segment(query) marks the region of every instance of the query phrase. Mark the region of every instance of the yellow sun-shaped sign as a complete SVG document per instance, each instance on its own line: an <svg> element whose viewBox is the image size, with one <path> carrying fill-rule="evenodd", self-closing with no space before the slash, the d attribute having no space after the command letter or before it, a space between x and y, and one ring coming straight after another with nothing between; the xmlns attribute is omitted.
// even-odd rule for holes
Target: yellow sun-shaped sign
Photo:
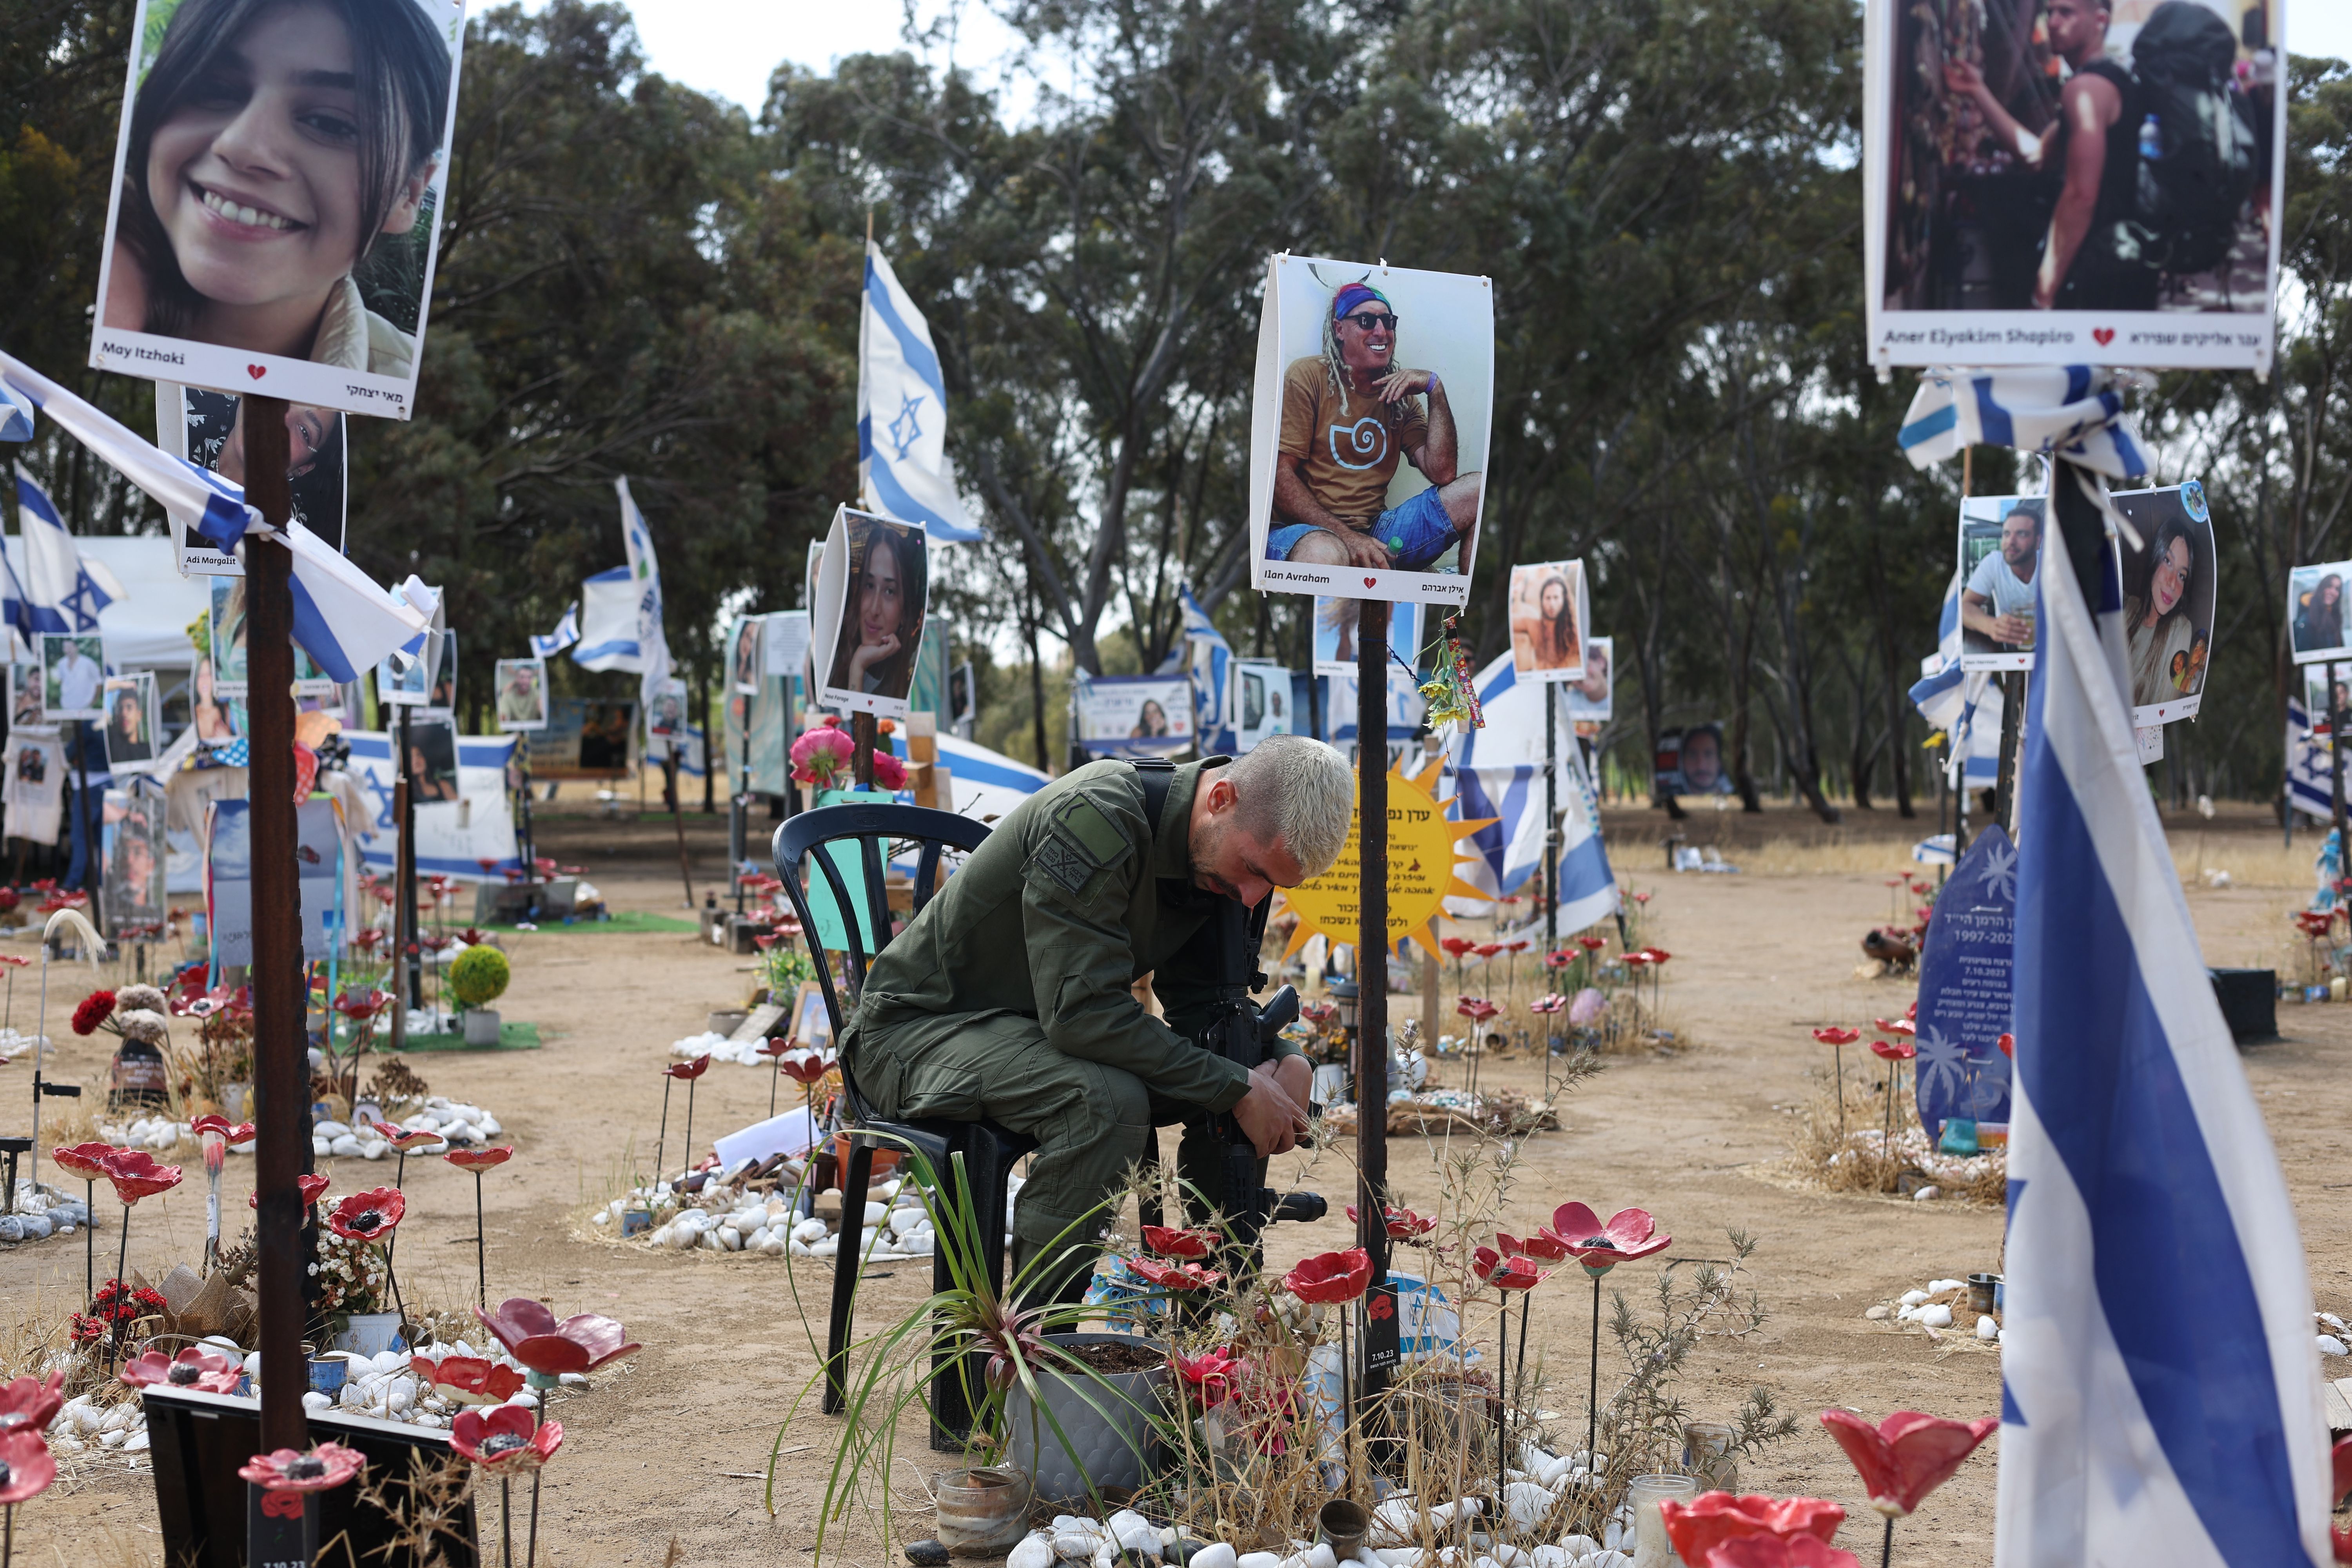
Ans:
<svg viewBox="0 0 2352 1568"><path fill-rule="evenodd" d="M1434 763L1415 779L1392 767L1388 775L1388 941L1391 947L1405 938L1418 942L1428 954L1438 952L1434 925L1446 897L1491 898L1454 874L1456 862L1475 857L1458 853L1459 843L1497 819L1450 820L1447 814L1453 801L1440 802L1434 795L1443 767ZM1299 918L1285 957L1294 953L1318 931L1335 942L1357 942L1360 933L1360 863L1356 832L1352 827L1340 858L1322 876L1286 891L1287 904Z"/></svg>

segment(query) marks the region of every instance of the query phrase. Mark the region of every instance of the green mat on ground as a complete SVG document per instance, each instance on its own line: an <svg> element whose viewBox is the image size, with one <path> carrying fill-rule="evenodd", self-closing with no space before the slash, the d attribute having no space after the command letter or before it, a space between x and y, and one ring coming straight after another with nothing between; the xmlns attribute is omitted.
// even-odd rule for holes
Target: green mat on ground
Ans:
<svg viewBox="0 0 2352 1568"><path fill-rule="evenodd" d="M603 920L579 920L567 924L559 918L536 923L539 932L665 932L698 933L701 925L695 920L637 911L621 911ZM496 922L480 925L479 930L510 934L518 930L512 922Z"/></svg>
<svg viewBox="0 0 2352 1568"><path fill-rule="evenodd" d="M407 1035L401 1049L407 1052L449 1052L502 1050L536 1050L541 1046L538 1025L529 1022L501 1022L498 1044L493 1047L467 1044L462 1033ZM390 1050L388 1042L383 1048Z"/></svg>

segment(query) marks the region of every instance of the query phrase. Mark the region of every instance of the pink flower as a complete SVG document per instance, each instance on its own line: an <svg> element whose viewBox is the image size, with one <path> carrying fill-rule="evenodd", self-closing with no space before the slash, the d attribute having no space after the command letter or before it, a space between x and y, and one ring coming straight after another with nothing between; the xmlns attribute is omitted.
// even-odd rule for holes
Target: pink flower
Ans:
<svg viewBox="0 0 2352 1568"><path fill-rule="evenodd" d="M524 1366L545 1376L590 1372L635 1352L643 1347L629 1340L618 1321L594 1314L579 1314L559 1322L544 1304L528 1298L509 1298L494 1315L477 1307L476 1315L515 1359Z"/></svg>
<svg viewBox="0 0 2352 1568"><path fill-rule="evenodd" d="M189 1346L169 1360L159 1351L148 1350L126 1363L120 1373L123 1384L140 1387L160 1384L176 1387L192 1387L203 1392L227 1394L236 1393L244 1376L240 1362L204 1346Z"/></svg>
<svg viewBox="0 0 2352 1568"><path fill-rule="evenodd" d="M1223 1277L1217 1271L1204 1269L1193 1263L1171 1264L1149 1258L1136 1257L1126 1260L1130 1270L1157 1288L1173 1291L1185 1292L1214 1287Z"/></svg>
<svg viewBox="0 0 2352 1568"><path fill-rule="evenodd" d="M1825 1500L1801 1497L1782 1500L1761 1495L1736 1496L1722 1490L1710 1490L1686 1504L1668 1500L1659 1504L1668 1537L1685 1563L1706 1563L1709 1552L1725 1542L1756 1536L1783 1539L1804 1534L1829 1544L1846 1514L1840 1506Z"/></svg>
<svg viewBox="0 0 2352 1568"><path fill-rule="evenodd" d="M1916 1047L1909 1042L1874 1041L1871 1045L1872 1052L1885 1059L1892 1061L1913 1059L1917 1054Z"/></svg>
<svg viewBox="0 0 2352 1568"><path fill-rule="evenodd" d="M101 1178L106 1174L102 1163L105 1157L117 1152L114 1145L98 1142L90 1142L71 1145L59 1145L52 1151L52 1158L60 1169L90 1181Z"/></svg>
<svg viewBox="0 0 2352 1568"><path fill-rule="evenodd" d="M1176 1229L1146 1224L1141 1230L1141 1237L1145 1246L1160 1257L1182 1259L1197 1259L1206 1258L1213 1248L1216 1239L1213 1233L1203 1230Z"/></svg>
<svg viewBox="0 0 2352 1568"><path fill-rule="evenodd" d="M398 1152L404 1153L442 1141L442 1134L433 1128L409 1130L392 1123L379 1121L373 1122L373 1130Z"/></svg>
<svg viewBox="0 0 2352 1568"><path fill-rule="evenodd" d="M1513 1237L1507 1233L1497 1233L1497 1247L1504 1254L1555 1262L1563 1260L1571 1255L1568 1244L1559 1237L1539 1228L1536 1233L1524 1239Z"/></svg>
<svg viewBox="0 0 2352 1568"><path fill-rule="evenodd" d="M905 763L893 752L877 749L873 753L873 780L879 788L895 792L906 787L908 774Z"/></svg>
<svg viewBox="0 0 2352 1568"><path fill-rule="evenodd" d="M191 1131L200 1137L207 1133L216 1134L231 1145L239 1145L252 1141L257 1134L257 1128L251 1123L232 1124L226 1116L215 1112L196 1117L191 1124Z"/></svg>
<svg viewBox="0 0 2352 1568"><path fill-rule="evenodd" d="M1875 1427L1850 1410L1823 1410L1820 1419L1836 1439L1864 1482L1874 1508L1893 1519L1908 1515L1999 1426L1996 1416L1966 1423L1910 1411L1896 1411Z"/></svg>
<svg viewBox="0 0 2352 1568"><path fill-rule="evenodd" d="M1790 1536L1751 1535L1731 1539L1711 1549L1704 1560L1706 1568L1860 1568L1859 1561L1853 1554L1827 1544L1810 1533Z"/></svg>
<svg viewBox="0 0 2352 1568"><path fill-rule="evenodd" d="M44 1380L24 1375L0 1386L0 1435L21 1426L44 1431L61 1407L63 1373L52 1373Z"/></svg>
<svg viewBox="0 0 2352 1568"><path fill-rule="evenodd" d="M1530 1010L1540 1015L1557 1014L1569 1006L1569 999L1558 994L1548 994L1529 1004Z"/></svg>
<svg viewBox="0 0 2352 1568"><path fill-rule="evenodd" d="M1811 1035L1818 1042L1840 1047L1843 1045L1856 1043L1861 1038L1862 1031L1856 1028L1836 1027L1814 1028Z"/></svg>
<svg viewBox="0 0 2352 1568"><path fill-rule="evenodd" d="M836 728L821 724L803 732L791 746L793 781L824 788L832 788L850 766L855 748L849 736Z"/></svg>
<svg viewBox="0 0 2352 1568"><path fill-rule="evenodd" d="M420 1355L412 1357L411 1371L445 1399L466 1405L502 1404L526 1385L524 1374L511 1367L482 1358L450 1356L437 1361Z"/></svg>
<svg viewBox="0 0 2352 1568"><path fill-rule="evenodd" d="M1521 1257L1505 1257L1492 1247L1481 1247L1475 1249L1474 1259L1475 1272L1478 1278L1502 1290L1520 1290L1531 1289L1546 1277L1528 1258Z"/></svg>
<svg viewBox="0 0 2352 1568"><path fill-rule="evenodd" d="M779 1070L793 1081L806 1088L822 1081L835 1065L835 1058L807 1047L797 1047L785 1052L779 1062Z"/></svg>
<svg viewBox="0 0 2352 1568"><path fill-rule="evenodd" d="M458 1168L478 1173L502 1164L512 1157L514 1150L510 1145L478 1149L456 1149L444 1155L446 1161Z"/></svg>
<svg viewBox="0 0 2352 1568"><path fill-rule="evenodd" d="M1171 1352L1171 1365L1186 1384L1198 1390L1197 1399L1202 1409L1213 1408L1230 1396L1234 1381L1244 1364L1226 1349L1217 1349L1191 1360Z"/></svg>
<svg viewBox="0 0 2352 1568"><path fill-rule="evenodd" d="M1413 1243L1434 1228L1436 1222L1433 1217L1425 1217L1410 1209L1389 1206L1384 1209L1385 1230L1388 1239ZM1347 1205L1346 1214L1351 1223L1358 1222L1358 1213L1355 1205Z"/></svg>
<svg viewBox="0 0 2352 1568"><path fill-rule="evenodd" d="M1302 1300L1313 1303L1330 1304L1353 1300L1362 1296L1370 1285L1370 1264L1368 1253L1361 1247L1352 1247L1313 1256L1301 1261L1282 1278L1283 1288Z"/></svg>
<svg viewBox="0 0 2352 1568"><path fill-rule="evenodd" d="M183 1178L182 1167L161 1165L151 1154L143 1151L114 1149L100 1161L100 1173L111 1183L118 1197L127 1207L145 1197L166 1192L179 1184Z"/></svg>
<svg viewBox="0 0 2352 1568"><path fill-rule="evenodd" d="M1457 1000L1457 1014L1470 1018L1476 1022L1483 1022L1496 1016L1500 1009L1488 999L1462 994Z"/></svg>
<svg viewBox="0 0 2352 1568"><path fill-rule="evenodd" d="M327 1490L351 1481L364 1467L365 1459L353 1449L329 1441L304 1454L287 1447L255 1457L237 1472L240 1477L272 1492Z"/></svg>
<svg viewBox="0 0 2352 1568"><path fill-rule="evenodd" d="M711 1055L707 1052L691 1060L678 1062L665 1067L664 1070L667 1075L680 1080L694 1080L707 1073L712 1059Z"/></svg>
<svg viewBox="0 0 2352 1568"><path fill-rule="evenodd" d="M1578 1201L1560 1205L1555 1212L1551 1230L1592 1278L1600 1278L1619 1263L1635 1260L1661 1252L1671 1244L1671 1237L1656 1235L1653 1216L1637 1207L1620 1211L1604 1225L1591 1208Z"/></svg>
<svg viewBox="0 0 2352 1568"><path fill-rule="evenodd" d="M404 1216L405 1196L396 1189L378 1187L347 1196L326 1216L326 1223L336 1235L350 1241L378 1242L388 1237Z"/></svg>
<svg viewBox="0 0 2352 1568"><path fill-rule="evenodd" d="M37 1497L54 1481L58 1468L40 1432L26 1426L0 1433L0 1506L13 1506Z"/></svg>
<svg viewBox="0 0 2352 1568"><path fill-rule="evenodd" d="M562 1425L555 1422L537 1423L535 1413L519 1406L501 1405L489 1408L468 1408L457 1414L451 1427L452 1447L474 1464L498 1474L535 1471L558 1450L562 1441Z"/></svg>

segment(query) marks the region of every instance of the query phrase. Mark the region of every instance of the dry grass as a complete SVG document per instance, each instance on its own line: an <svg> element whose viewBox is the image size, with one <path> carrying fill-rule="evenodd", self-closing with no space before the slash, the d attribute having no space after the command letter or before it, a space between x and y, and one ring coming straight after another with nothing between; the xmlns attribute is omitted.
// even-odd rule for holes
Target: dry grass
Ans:
<svg viewBox="0 0 2352 1568"><path fill-rule="evenodd" d="M1849 1072L1844 1080L1844 1132L1841 1135L1836 1092L1825 1089L1809 1104L1798 1108L1790 1140L1790 1156L1784 1168L1802 1185L1829 1192L1870 1196L1890 1196L1898 1194L1900 1177L1908 1171L1931 1177L1945 1200L1981 1206L2000 1206L2007 1201L2005 1160L1973 1161L1963 1166L1950 1157L1930 1158L1906 1082L1898 1093L1892 1145L1888 1144L1885 1078L1865 1071L1859 1076Z"/></svg>
<svg viewBox="0 0 2352 1568"><path fill-rule="evenodd" d="M2174 828L2168 836L2177 870L2186 887L2203 886L2210 872L2226 872L2231 885L2242 888L2311 889L2318 841L2306 831L2290 847L2275 837L2262 838L2241 833L2201 835L2192 829ZM1790 876L1868 875L1889 878L1899 871L1933 879L1937 869L1913 861L1907 845L1863 837L1832 838L1826 843L1778 836L1752 848L1723 847L1724 858L1745 874ZM1919 837L1925 837L1935 829L1932 822L1922 820Z"/></svg>

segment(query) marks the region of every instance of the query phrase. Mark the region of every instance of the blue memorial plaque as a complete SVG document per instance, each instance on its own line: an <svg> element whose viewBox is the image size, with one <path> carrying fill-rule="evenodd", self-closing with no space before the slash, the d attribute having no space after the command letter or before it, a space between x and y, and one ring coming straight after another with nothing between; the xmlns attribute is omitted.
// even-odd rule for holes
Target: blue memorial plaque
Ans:
<svg viewBox="0 0 2352 1568"><path fill-rule="evenodd" d="M1998 1038L2011 1028L2013 926L2019 851L1997 824L1977 835L1938 896L1921 956L1914 1081L1917 1112L1931 1142L1939 1139L1946 1118L2005 1124L2009 1115L2011 1063L1999 1050Z"/></svg>

